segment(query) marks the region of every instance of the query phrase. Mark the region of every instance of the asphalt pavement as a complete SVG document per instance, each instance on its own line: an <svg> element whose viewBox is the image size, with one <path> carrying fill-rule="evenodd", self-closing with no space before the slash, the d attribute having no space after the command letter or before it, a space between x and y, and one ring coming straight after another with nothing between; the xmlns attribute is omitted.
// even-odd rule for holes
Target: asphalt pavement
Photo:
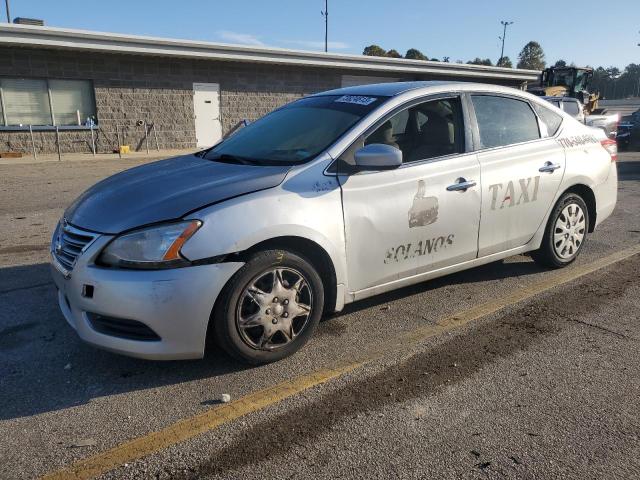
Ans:
<svg viewBox="0 0 640 480"><path fill-rule="evenodd" d="M94 181L141 162L139 159L11 165L0 165L0 472L0 478L35 478L113 450L122 461L113 469L101 469L103 478L640 478L640 315L640 254L556 286L557 273L539 268L527 256L520 256L362 301L323 321L311 342L301 352L279 363L250 369L215 351L199 362L147 362L99 351L80 342L58 310L47 264L49 237L65 206ZM589 239L578 261L563 272L574 272L640 243L640 153L627 152L619 157L619 202L614 214ZM196 427L188 421L219 410L218 396L227 392L235 402L257 392L362 358L369 351L369 361L284 398L233 416L175 442L162 433L178 424L182 433ZM504 298L503 308L434 335L414 335L437 328L448 318ZM140 457L126 441L151 437L154 452ZM549 287L514 304L509 296L548 283ZM71 472L81 478L88 470L81 465Z"/></svg>

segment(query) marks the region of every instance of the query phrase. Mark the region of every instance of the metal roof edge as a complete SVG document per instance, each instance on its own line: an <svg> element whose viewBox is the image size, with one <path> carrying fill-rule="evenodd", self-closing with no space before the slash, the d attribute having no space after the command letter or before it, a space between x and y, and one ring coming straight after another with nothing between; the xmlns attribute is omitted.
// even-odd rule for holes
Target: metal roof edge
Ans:
<svg viewBox="0 0 640 480"><path fill-rule="evenodd" d="M394 73L427 73L452 76L530 81L536 80L540 72L536 71L463 64L332 53L317 52L269 47L258 47L199 41L110 33L73 29L23 25L0 24L0 45L11 45L27 47L56 48L148 55L181 57L244 62L251 62L360 70Z"/></svg>

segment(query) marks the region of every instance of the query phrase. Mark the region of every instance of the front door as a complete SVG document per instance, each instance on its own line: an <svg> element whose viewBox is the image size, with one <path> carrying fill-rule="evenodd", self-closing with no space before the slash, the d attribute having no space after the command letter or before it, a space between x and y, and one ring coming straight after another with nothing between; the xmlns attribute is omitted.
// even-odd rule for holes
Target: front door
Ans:
<svg viewBox="0 0 640 480"><path fill-rule="evenodd" d="M419 103L403 110L386 120L363 140L362 144L383 143L400 148L403 153L403 165L395 170L355 173L348 175L339 175L343 197L349 291L355 292L476 258L481 198L479 164L475 153L465 153L464 130L460 98L454 97ZM456 186L466 181L469 188L463 189Z"/></svg>
<svg viewBox="0 0 640 480"><path fill-rule="evenodd" d="M210 147L219 141L222 136L222 132L220 118L220 105L219 84L211 83L193 83L194 95L194 114L196 139L198 147Z"/></svg>

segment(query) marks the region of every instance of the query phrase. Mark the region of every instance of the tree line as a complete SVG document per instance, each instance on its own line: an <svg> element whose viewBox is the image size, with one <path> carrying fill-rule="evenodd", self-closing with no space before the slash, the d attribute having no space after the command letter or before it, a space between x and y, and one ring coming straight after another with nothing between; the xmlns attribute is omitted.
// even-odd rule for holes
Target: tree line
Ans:
<svg viewBox="0 0 640 480"><path fill-rule="evenodd" d="M414 60L450 62L450 57L446 56L441 59L437 58L431 58L416 48L411 48L406 52L404 56L394 49L386 50L378 45L373 44L364 48L363 55L393 58L402 58ZM541 52L541 48L537 42L530 42L521 53L522 58L518 64L517 68L531 68L538 69L537 66L530 66L535 64L537 56ZM494 66L492 60L488 58L483 59L477 56L475 59L465 62L468 64ZM495 66L513 68L512 60L507 56L504 56L497 61ZM463 60L458 60L454 63L464 64Z"/></svg>
<svg viewBox="0 0 640 480"><path fill-rule="evenodd" d="M616 67L601 67L593 68L594 72L590 90L601 94L601 98L615 99L626 98L632 96L640 96L640 64L631 63L622 70ZM519 53L516 68L520 69L543 70L547 65L544 52L540 44L535 41L529 41ZM449 64L450 57L436 58L430 58L418 49L412 48L407 51L403 57L396 49L387 50L377 45L370 45L364 48L363 55L429 61L441 61ZM477 57L466 62L468 64L513 68L513 61L507 56L503 56L494 64L491 59ZM557 60L553 66L568 66L565 60ZM460 64L465 63L461 59L455 61ZM569 66L575 66L572 62Z"/></svg>

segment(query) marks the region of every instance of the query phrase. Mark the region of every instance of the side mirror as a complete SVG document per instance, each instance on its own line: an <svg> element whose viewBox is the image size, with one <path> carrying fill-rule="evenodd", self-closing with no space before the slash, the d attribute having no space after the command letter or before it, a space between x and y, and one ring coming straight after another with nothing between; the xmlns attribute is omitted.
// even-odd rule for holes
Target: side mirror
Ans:
<svg viewBox="0 0 640 480"><path fill-rule="evenodd" d="M399 167L402 163L402 151L395 147L384 144L369 144L356 151L354 155L356 167L366 170L378 170L393 169Z"/></svg>

